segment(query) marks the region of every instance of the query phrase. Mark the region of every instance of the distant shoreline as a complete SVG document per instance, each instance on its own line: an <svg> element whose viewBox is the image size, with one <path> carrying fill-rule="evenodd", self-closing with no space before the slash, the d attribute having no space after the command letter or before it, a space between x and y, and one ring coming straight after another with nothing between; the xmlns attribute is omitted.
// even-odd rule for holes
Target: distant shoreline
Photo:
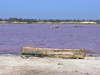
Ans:
<svg viewBox="0 0 100 75"><path fill-rule="evenodd" d="M66 25L100 25L100 24L78 24L80 23L74 24L67 24L61 23L63 24L57 23L51 23L48 25L56 25L54 24L63 25L61 24ZM1 24L29 24L27 23L0 23ZM29 25L34 24L42 24L40 25L45 24L49 24L47 23L32 23Z"/></svg>
<svg viewBox="0 0 100 75"><path fill-rule="evenodd" d="M61 25L63 25L61 24L66 25L100 25L100 24L65 24L61 23L63 24L58 23L50 23L52 24L44 23L31 23L34 24L38 24L43 25L41 24L53 25L58 25L56 24ZM25 23L0 23L1 24L25 24ZM29 23L26 23L26 25L27 24ZM31 24L30 23L30 25L31 25Z"/></svg>
<svg viewBox="0 0 100 75"><path fill-rule="evenodd" d="M66 24L66 25L68 24L72 25L72 24L76 25L75 24L81 25L79 24L88 25L86 24L91 25L100 25L100 24L96 23L98 22L88 21L76 22L30 22L32 23L24 22L12 21L13 22L4 21L0 21L0 24Z"/></svg>

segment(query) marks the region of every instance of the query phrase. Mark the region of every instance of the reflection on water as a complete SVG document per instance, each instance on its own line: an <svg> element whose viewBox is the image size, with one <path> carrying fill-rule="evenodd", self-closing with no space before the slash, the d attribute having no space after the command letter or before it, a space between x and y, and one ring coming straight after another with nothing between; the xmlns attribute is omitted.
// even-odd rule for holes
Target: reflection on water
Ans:
<svg viewBox="0 0 100 75"><path fill-rule="evenodd" d="M59 28L48 28L53 25L49 25L43 24L45 25L31 24L26 24L28 25L20 24L7 24L6 23L7 27L4 27L3 24L0 24L0 53L15 53L19 54L22 52L20 51L22 46L27 46L49 48L67 48L82 49L86 49L91 52L100 54L100 25L80 25L83 27L78 28L72 26L74 25L59 25Z"/></svg>

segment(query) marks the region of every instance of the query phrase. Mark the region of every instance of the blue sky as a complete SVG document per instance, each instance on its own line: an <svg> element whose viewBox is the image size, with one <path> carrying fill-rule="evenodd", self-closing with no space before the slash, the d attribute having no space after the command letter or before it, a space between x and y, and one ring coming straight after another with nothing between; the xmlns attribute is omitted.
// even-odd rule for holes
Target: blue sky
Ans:
<svg viewBox="0 0 100 75"><path fill-rule="evenodd" d="M100 19L100 0L0 0L0 18L2 18L3 19L12 17L13 18L22 18L37 19L84 19L86 20L93 19L91 20L96 19L94 20Z"/></svg>

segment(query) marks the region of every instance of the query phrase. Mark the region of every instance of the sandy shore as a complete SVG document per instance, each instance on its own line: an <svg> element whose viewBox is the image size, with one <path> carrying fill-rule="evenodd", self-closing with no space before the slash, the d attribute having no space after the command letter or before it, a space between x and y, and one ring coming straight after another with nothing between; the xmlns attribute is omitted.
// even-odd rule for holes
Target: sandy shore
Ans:
<svg viewBox="0 0 100 75"><path fill-rule="evenodd" d="M0 56L0 75L100 75L100 57L85 57L85 59L70 59L54 58L43 58L35 57L23 58L19 56Z"/></svg>

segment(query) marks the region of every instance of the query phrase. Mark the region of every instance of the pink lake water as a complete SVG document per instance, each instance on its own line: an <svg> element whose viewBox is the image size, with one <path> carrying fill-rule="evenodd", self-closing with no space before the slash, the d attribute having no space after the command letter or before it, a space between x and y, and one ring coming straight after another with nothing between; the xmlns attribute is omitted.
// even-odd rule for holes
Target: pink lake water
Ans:
<svg viewBox="0 0 100 75"><path fill-rule="evenodd" d="M59 25L59 28L49 28L49 27L54 25L40 24L0 24L0 53L13 53L20 54L21 52L21 47L26 46L38 47L47 48L59 48L64 49L62 48L81 49L85 49L90 52L92 52L96 54L100 54L100 25L80 25L83 27L78 28L72 27L75 25ZM3 26L6 25L8 26Z"/></svg>

